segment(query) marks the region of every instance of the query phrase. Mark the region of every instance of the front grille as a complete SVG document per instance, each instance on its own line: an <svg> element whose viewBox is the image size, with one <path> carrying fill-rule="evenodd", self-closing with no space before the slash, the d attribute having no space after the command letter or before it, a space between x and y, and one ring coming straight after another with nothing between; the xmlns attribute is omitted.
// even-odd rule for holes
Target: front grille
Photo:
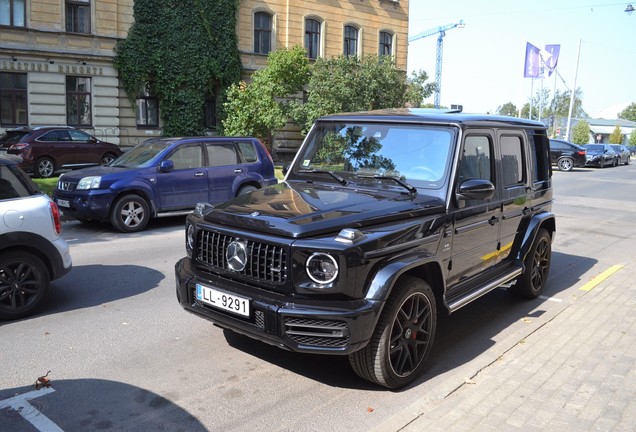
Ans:
<svg viewBox="0 0 636 432"><path fill-rule="evenodd" d="M66 191L74 191L76 188L77 183L64 181L59 181L57 186L59 190Z"/></svg>
<svg viewBox="0 0 636 432"><path fill-rule="evenodd" d="M301 345L330 348L345 348L349 343L349 332L346 323L341 321L315 319L293 318L285 318L285 335L295 342Z"/></svg>
<svg viewBox="0 0 636 432"><path fill-rule="evenodd" d="M239 239L232 236L210 231L203 230L198 237L196 252L198 261L212 267L242 275L255 280L276 283L285 283L287 279L287 255L284 247L248 240L241 240L245 247L246 253L246 263L245 268L239 271L230 269L226 259L227 247L231 242Z"/></svg>

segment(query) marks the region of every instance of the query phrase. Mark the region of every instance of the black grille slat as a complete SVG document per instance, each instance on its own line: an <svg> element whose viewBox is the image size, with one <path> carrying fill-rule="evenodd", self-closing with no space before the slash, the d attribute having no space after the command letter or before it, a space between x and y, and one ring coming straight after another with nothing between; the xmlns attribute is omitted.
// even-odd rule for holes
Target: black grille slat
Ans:
<svg viewBox="0 0 636 432"><path fill-rule="evenodd" d="M258 281L263 281L277 283L285 283L287 279L287 255L284 247L250 240L242 240L245 244L248 262L245 269L236 273ZM239 239L230 235L222 234L214 231L202 230L198 238L196 248L198 261L210 267L230 272L226 259L226 249L231 242Z"/></svg>
<svg viewBox="0 0 636 432"><path fill-rule="evenodd" d="M328 320L297 318L285 318L285 333L287 337L299 344L319 347L336 348L345 348L349 343L349 331L345 322Z"/></svg>

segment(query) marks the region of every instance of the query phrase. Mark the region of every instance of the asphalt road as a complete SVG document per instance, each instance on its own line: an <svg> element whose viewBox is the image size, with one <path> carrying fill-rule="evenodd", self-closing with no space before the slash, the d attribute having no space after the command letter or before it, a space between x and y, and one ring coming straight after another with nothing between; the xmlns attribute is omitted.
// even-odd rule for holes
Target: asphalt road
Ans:
<svg viewBox="0 0 636 432"><path fill-rule="evenodd" d="M429 372L411 388L393 393L360 380L350 369L346 358L291 353L219 330L210 323L183 311L176 301L173 264L184 254L183 217L156 220L142 234L119 234L106 225L85 226L77 222L65 222L63 235L70 243L75 268L65 277L52 283L46 306L29 319L0 324L0 431L252 431L345 431L390 430L396 415L407 415L409 410L448 395L580 296L578 287L611 266L633 259L633 244L636 237L635 204L636 165L599 169L579 169L554 175L557 234L553 249L553 263L545 296L534 301L517 301L498 289L449 317L441 317ZM34 381L49 371L52 387L35 392Z"/></svg>

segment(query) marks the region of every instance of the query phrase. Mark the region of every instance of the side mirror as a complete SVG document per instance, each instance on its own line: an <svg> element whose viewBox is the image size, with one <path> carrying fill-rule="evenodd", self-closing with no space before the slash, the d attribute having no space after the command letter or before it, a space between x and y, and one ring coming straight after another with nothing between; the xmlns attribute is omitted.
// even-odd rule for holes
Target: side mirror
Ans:
<svg viewBox="0 0 636 432"><path fill-rule="evenodd" d="M495 192L495 187L493 183L488 180L482 179L471 179L464 182L460 185L458 199L485 200L493 197Z"/></svg>
<svg viewBox="0 0 636 432"><path fill-rule="evenodd" d="M289 170L291 166L291 163L285 163L282 168L282 171L285 176Z"/></svg>
<svg viewBox="0 0 636 432"><path fill-rule="evenodd" d="M174 168L174 162L171 160L165 160L160 163L160 167L159 168L161 172L169 172L173 170Z"/></svg>

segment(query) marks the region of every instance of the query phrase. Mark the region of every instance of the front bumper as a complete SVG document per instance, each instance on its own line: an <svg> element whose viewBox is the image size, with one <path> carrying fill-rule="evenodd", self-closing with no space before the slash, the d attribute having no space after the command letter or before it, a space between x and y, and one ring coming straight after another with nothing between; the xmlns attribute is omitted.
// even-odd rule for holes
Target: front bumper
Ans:
<svg viewBox="0 0 636 432"><path fill-rule="evenodd" d="M112 202L113 198L113 194L107 190L101 191L97 190L93 190L89 192L70 194L56 191L53 196L53 199L58 205L64 214L80 219L107 220Z"/></svg>
<svg viewBox="0 0 636 432"><path fill-rule="evenodd" d="M186 311L207 319L219 326L270 344L296 352L335 354L349 354L366 346L372 335L384 302L363 299L345 301L339 300L297 300L293 296L275 293L237 282L210 275L198 275L189 258L183 258L175 265L177 300ZM250 299L250 317L243 317L208 306L195 298L195 287L197 283L230 293L234 293Z"/></svg>

